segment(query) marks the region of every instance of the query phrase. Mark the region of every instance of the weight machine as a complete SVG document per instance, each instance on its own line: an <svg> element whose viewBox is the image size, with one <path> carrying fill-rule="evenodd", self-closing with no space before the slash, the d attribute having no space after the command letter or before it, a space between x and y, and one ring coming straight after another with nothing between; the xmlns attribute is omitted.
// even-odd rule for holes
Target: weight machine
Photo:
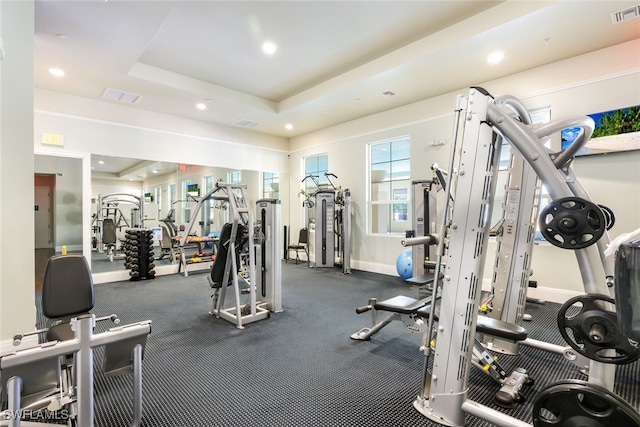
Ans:
<svg viewBox="0 0 640 427"><path fill-rule="evenodd" d="M98 195L96 203L96 212L93 216L92 227L93 235L93 245L99 253L107 252L108 259L111 263L116 256L118 237L118 231L124 228L141 228L144 216L144 199L135 195L123 193L114 193L105 195ZM133 205L128 220L120 208L120 203L124 203Z"/></svg>
<svg viewBox="0 0 640 427"><path fill-rule="evenodd" d="M313 181L317 189L313 194L307 195L302 205L311 209L315 207L315 228L309 228L309 250L310 264L316 268L321 268L338 266L342 267L343 274L351 274L351 197L350 190L335 186L330 177L338 178L333 174L325 172L328 184L320 184L316 175L308 175L302 181L309 179Z"/></svg>
<svg viewBox="0 0 640 427"><path fill-rule="evenodd" d="M82 255L70 254L50 257L45 268L42 295L43 314L49 318L46 328L14 336L14 345L19 345L24 337L46 333L46 341L35 347L17 351L0 357L1 398L0 403L7 404L7 410L0 413L0 426L21 427L60 425L61 420L68 426L94 427L94 348L104 347L104 373L109 376L133 373L133 416L130 426L140 426L142 414L142 360L147 338L151 331L151 320L112 328L102 333L93 333L98 321L113 321L116 325L120 322L115 314L100 318L90 313L94 303L94 295L90 269L86 260Z"/></svg>
<svg viewBox="0 0 640 427"><path fill-rule="evenodd" d="M588 345L569 342L573 349L590 356L589 381L566 381L544 389L534 406L534 426L579 424L580 420L591 420L598 425L640 425L640 417L635 409L612 393L615 367L606 363L627 363L640 357L640 352L626 339L621 338L618 323L610 319L612 300L608 299L611 265L604 256L606 222L602 209L589 200L587 194L576 181L570 166L574 154L589 138L595 126L589 117L570 118L535 127L515 119L504 111L507 105L526 111L515 98L507 97L494 98L482 88L473 87L466 98L458 97L455 113L454 132L449 169L452 173L446 184L445 206L438 232L432 240L437 246L433 290L441 299L438 326L434 331L435 304L431 304L424 342L436 344L422 346L425 359L421 389L413 406L424 416L440 424L451 426L464 426L466 413L500 426L525 427L529 424L468 399L468 378L478 321L478 312L499 157L502 138L506 138L546 186L553 201L539 216L542 232L552 244L575 251L585 290L589 294L604 295L582 299L583 309L574 321L559 316L559 329L569 329ZM569 127L580 127L580 135L570 148L560 153L550 153L541 141L553 133ZM589 399L593 407L616 407L611 412L594 415L577 401L584 398ZM459 126L463 129L461 147L457 147ZM450 195L455 193L455 203L449 213ZM626 354L622 358L612 357L613 352ZM611 335L620 338L613 342Z"/></svg>
<svg viewBox="0 0 640 427"><path fill-rule="evenodd" d="M226 207L229 202L229 196L225 193L217 193L226 183L219 183L220 187L217 186L202 197L189 194L186 200L180 200L173 203L185 202L189 203L196 202L195 208L186 228L182 230L183 226L180 227L183 234L173 236L173 240L177 240L177 248L180 262L177 270L187 277L191 266L200 266L190 270L205 270L210 268L211 264L215 257L216 245L219 238L208 236L210 228L210 218L204 213L208 213L212 207L212 202ZM201 235L199 236L192 234L193 227L197 222L201 227ZM188 247L197 248L196 253L191 257L187 257L186 250ZM212 250L211 253L205 252L205 247L211 245ZM196 221L197 215L201 215L200 222ZM235 189L238 193L238 197L242 197L239 189Z"/></svg>
<svg viewBox="0 0 640 427"><path fill-rule="evenodd" d="M281 223L281 211L279 202L274 199L263 199L257 202L256 208L260 219L254 226L253 214L248 202L245 184L217 183L215 187L198 204L198 209L205 199L215 196L228 202L231 222L224 225L220 237L220 248L211 269L208 279L210 286L215 289L210 314L235 324L239 329L243 329L245 324L268 318L271 312L282 311L281 298L281 266L278 256L281 244L278 231ZM227 286L232 286L234 297L233 307L225 306ZM249 303L242 305L240 295L243 291L249 294ZM263 298L262 302L257 300L257 291ZM256 275L256 264L260 269L260 275ZM184 236L182 244L187 240ZM259 263L255 264L258 256Z"/></svg>

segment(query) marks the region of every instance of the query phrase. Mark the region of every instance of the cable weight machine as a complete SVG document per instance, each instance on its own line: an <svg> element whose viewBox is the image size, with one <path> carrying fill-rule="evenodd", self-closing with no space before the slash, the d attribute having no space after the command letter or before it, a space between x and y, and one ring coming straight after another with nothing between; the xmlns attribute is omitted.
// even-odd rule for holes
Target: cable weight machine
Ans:
<svg viewBox="0 0 640 427"><path fill-rule="evenodd" d="M310 210L315 208L315 228L311 229L309 235L309 253L311 264L314 268L341 267L343 274L351 274L351 197L350 190L335 186L330 177L338 178L334 174L325 172L325 176L328 182L327 184L321 184L316 175L308 175L301 182L311 179L318 190L307 196L302 204Z"/></svg>
<svg viewBox="0 0 640 427"><path fill-rule="evenodd" d="M540 215L540 225L549 227L548 236L561 235L556 246L573 250L576 255L586 293L606 295L612 291L607 286L613 271L601 252L608 239L604 233L607 223L605 216L576 181L570 166L572 155L589 139L594 127L593 121L586 116L553 122L536 128L516 120L483 88L471 88L468 98L458 97L450 164L451 177L447 181L444 212L440 225L435 273L434 292L442 297L437 328L433 328L433 307L425 334L426 342L435 341L435 346L427 345L421 348L425 356L421 390L413 405L422 415L442 425L463 427L469 414L498 426L523 427L532 425L468 399L468 384L486 254L496 182L497 163L502 138L506 138L546 187L558 212ZM600 360L590 360L588 381L567 380L552 385L542 390L534 405L533 426L562 425L584 425L585 419L593 426L616 425L640 426L640 413L612 392L615 367ZM577 329L578 333L593 341L606 336L599 332L601 327L617 336L621 331L603 309L613 304L606 298L592 297L590 301L603 301L598 304L584 304L588 309L584 316L594 320L597 331ZM551 153L540 141L565 127L580 127L582 133L570 148L561 153ZM447 206L452 193L456 200L450 213ZM457 148L459 126L463 129L461 147ZM584 399L589 401L589 410L579 402ZM607 407L610 411L595 411ZM618 351L608 347L606 351Z"/></svg>

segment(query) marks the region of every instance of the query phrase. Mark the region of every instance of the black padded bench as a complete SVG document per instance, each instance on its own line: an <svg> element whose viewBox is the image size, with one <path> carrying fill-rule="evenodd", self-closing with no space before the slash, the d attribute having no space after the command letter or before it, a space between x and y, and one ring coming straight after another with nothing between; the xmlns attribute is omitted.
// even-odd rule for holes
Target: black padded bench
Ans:
<svg viewBox="0 0 640 427"><path fill-rule="evenodd" d="M518 325L511 324L498 319L494 319L480 314L477 318L476 332L501 338L513 341L524 341L527 337L527 333L526 329ZM430 302L427 300L419 300L409 297L400 295L380 302L373 306L377 310L409 315L417 315L421 317L428 317L430 314Z"/></svg>

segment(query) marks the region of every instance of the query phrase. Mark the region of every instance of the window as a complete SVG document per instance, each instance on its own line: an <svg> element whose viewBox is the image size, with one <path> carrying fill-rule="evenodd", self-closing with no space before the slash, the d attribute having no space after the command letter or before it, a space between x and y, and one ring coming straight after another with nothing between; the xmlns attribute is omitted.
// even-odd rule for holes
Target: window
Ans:
<svg viewBox="0 0 640 427"><path fill-rule="evenodd" d="M213 190L215 186L215 178L212 176L206 176L202 178L203 192L203 197ZM209 211L207 215L209 224L213 224L215 217L215 207L214 209L215 202L209 200L205 205Z"/></svg>
<svg viewBox="0 0 640 427"><path fill-rule="evenodd" d="M409 136L368 145L370 186L369 195L370 204L369 209L369 229L371 233L378 234L403 233L410 228L411 215L410 200L410 141Z"/></svg>
<svg viewBox="0 0 640 427"><path fill-rule="evenodd" d="M263 172L263 198L273 198L277 199L279 196L279 174L271 172Z"/></svg>
<svg viewBox="0 0 640 427"><path fill-rule="evenodd" d="M191 180L183 180L182 183L182 200L184 200L183 205L183 219L184 223L189 223L191 219L191 203L193 198L189 197L188 191L187 187L191 184Z"/></svg>
<svg viewBox="0 0 640 427"><path fill-rule="evenodd" d="M328 172L328 154L323 154L321 155L313 156L304 158L304 176L306 177L311 175L314 176L317 181L320 185L329 183L324 173ZM318 189L313 179L309 178L304 181L305 187L304 189L307 194L312 194Z"/></svg>
<svg viewBox="0 0 640 427"><path fill-rule="evenodd" d="M157 218L161 218L161 205L162 207L161 200L162 188L159 186L154 188L154 202L156 203L157 211Z"/></svg>
<svg viewBox="0 0 640 427"><path fill-rule="evenodd" d="M228 183L235 184L240 184L242 181L241 175L241 171L232 171L234 172L229 172L227 178Z"/></svg>
<svg viewBox="0 0 640 427"><path fill-rule="evenodd" d="M210 191L214 189L215 184L215 180L213 176L205 176L202 183L203 187L203 195L207 195Z"/></svg>
<svg viewBox="0 0 640 427"><path fill-rule="evenodd" d="M174 205L176 201L176 185L171 183L168 187L168 209L169 211L173 209L174 209Z"/></svg>
<svg viewBox="0 0 640 427"><path fill-rule="evenodd" d="M325 175L328 170L328 154L322 154L320 155L307 157L303 159L304 163L304 176L309 178L304 180L304 192L308 195L310 195L317 191L316 180L321 187L324 184L328 184L329 182ZM310 229L314 229L315 213L315 206L311 207L307 207L304 211L306 218L307 227ZM313 180L310 176L314 176Z"/></svg>

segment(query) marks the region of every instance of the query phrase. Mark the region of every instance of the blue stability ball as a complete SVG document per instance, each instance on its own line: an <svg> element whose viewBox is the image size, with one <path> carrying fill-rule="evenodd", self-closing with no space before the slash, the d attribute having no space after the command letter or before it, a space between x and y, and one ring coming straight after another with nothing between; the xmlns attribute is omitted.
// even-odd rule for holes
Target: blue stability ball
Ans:
<svg viewBox="0 0 640 427"><path fill-rule="evenodd" d="M412 249L408 248L399 254L396 261L396 268L399 275L403 280L407 280L413 276L412 263Z"/></svg>

